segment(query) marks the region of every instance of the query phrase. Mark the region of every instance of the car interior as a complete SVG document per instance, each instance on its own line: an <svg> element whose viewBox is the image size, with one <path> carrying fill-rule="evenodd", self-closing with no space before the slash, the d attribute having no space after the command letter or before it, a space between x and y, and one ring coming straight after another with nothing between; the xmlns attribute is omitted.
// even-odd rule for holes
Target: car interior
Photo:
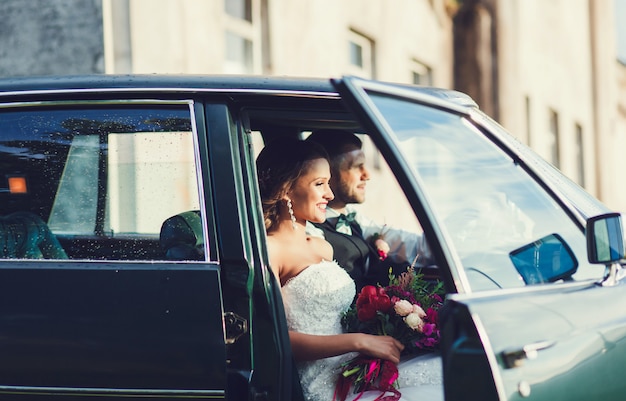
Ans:
<svg viewBox="0 0 626 401"><path fill-rule="evenodd" d="M165 220L161 228L159 239L160 245L164 252L166 260L196 260L200 261L205 259L204 252L204 240L200 210L194 210L180 213Z"/></svg>
<svg viewBox="0 0 626 401"><path fill-rule="evenodd" d="M190 118L188 109L169 107L157 108L120 106L107 108L71 109L48 108L37 111L35 119L31 110L12 111L3 116L0 156L5 182L0 187L0 224L6 233L2 239L5 258L40 258L86 260L174 260L201 261L207 259L201 212ZM249 132L252 140L252 162L265 144L285 136L303 139L313 131L321 129L340 129L355 132L362 138L372 177L364 210L372 219L417 232L421 228L399 185L375 145L349 112L335 100L313 106L304 99L292 100L288 105L260 106L258 101L238 105L230 111L241 121L241 129ZM386 216L384 210L404 210L395 221ZM383 181L385 192L376 188Z"/></svg>
<svg viewBox="0 0 626 401"><path fill-rule="evenodd" d="M270 111L263 109L249 108L244 110L245 116L243 120L249 123L247 130L251 133L255 158L266 143L285 137L296 137L300 139L304 139L313 132L326 129L331 135L333 130L342 130L354 132L362 141L368 170L371 176L367 189L367 198L363 205L356 205L371 219L382 224L388 224L392 227L419 233L423 230L392 171L378 150L376 145L360 124L354 120L354 116L349 113L338 108L330 110L299 109L274 111ZM436 264L420 267L423 277L430 280L440 280L440 271ZM387 213L388 209L398 213L395 217L390 217Z"/></svg>

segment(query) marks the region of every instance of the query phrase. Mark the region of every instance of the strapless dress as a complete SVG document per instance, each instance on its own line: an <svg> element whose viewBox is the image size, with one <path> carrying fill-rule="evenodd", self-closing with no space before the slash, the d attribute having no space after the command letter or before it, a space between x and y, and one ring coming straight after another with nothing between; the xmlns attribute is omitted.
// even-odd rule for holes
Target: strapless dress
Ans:
<svg viewBox="0 0 626 401"><path fill-rule="evenodd" d="M281 291L289 330L316 335L333 335L342 333L341 316L350 306L355 296L355 285L349 274L334 261L323 261L308 267L284 284ZM437 354L428 354L401 362L398 366L400 390L403 400L443 400L443 393L441 359ZM332 401L337 377L341 364L355 357L356 352L313 361L307 361L296 363L305 398L309 401ZM359 400L368 401L380 396L380 392L366 392Z"/></svg>

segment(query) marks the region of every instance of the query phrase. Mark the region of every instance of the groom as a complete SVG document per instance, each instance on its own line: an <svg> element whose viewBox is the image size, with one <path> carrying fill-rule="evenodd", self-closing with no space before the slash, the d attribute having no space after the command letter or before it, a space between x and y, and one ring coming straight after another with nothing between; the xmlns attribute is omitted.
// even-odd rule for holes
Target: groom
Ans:
<svg viewBox="0 0 626 401"><path fill-rule="evenodd" d="M363 286L380 284L384 286L388 284L389 267L393 269L394 275L404 272L417 256L420 263L424 261L424 256L430 257L430 252L423 235L387 227L376 223L356 211L353 205L363 203L365 199L365 188L370 175L365 163L365 157L360 139L353 133L348 131L327 129L315 131L305 140L316 142L325 148L330 157L331 173L330 186L334 194L334 199L330 201L326 210L326 221L322 223L312 223L306 227L309 234L323 237L333 246L335 259L353 278L359 291ZM380 242L377 250L374 244L376 234L383 234L386 245Z"/></svg>

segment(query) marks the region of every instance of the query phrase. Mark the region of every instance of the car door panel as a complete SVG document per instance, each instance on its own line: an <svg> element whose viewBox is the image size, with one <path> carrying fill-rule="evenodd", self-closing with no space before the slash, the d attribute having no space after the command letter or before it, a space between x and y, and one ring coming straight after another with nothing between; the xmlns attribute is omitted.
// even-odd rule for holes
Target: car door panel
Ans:
<svg viewBox="0 0 626 401"><path fill-rule="evenodd" d="M481 394L481 399L584 400L595 398L599 392L606 394L606 399L617 399L614 394L624 394L626 387L619 370L626 356L626 322L621 305L626 299L622 285L609 288L590 283L580 283L565 289L556 285L545 289L484 297L451 297L441 321L442 328L446 400L466 399L468 392ZM483 363L479 364L466 356L469 354ZM490 387L490 391L485 392L485 386Z"/></svg>
<svg viewBox="0 0 626 401"><path fill-rule="evenodd" d="M2 160L16 176L23 176L29 188L22 194L3 191L3 213L28 210L42 218L58 238L70 260L16 260L5 256L0 266L0 399L55 399L137 399L226 398L226 351L223 298L221 288L222 266L216 262L167 261L159 236L159 229L167 218L183 211L200 209L202 225L212 221L210 204L206 206L198 188L212 188L200 165L206 165L206 141L197 139L205 137L203 107L190 99L152 100L125 98L104 102L98 96L72 101L3 105L1 118L3 151ZM204 252L215 241L203 241ZM206 260L218 260L215 254Z"/></svg>
<svg viewBox="0 0 626 401"><path fill-rule="evenodd" d="M225 385L225 353L219 267L215 264L174 265L162 263L151 264L79 263L5 262L0 265L0 390L0 398L15 399L17 390L26 395L46 390L52 394L62 392L76 396L89 394L83 397L113 395L115 399L134 398L143 393L178 398L191 391L200 396L223 396Z"/></svg>

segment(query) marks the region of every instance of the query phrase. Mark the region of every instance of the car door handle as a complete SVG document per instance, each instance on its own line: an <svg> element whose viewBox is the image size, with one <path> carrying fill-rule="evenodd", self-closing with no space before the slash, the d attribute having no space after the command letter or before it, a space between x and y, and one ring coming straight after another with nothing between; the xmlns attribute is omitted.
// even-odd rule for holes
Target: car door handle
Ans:
<svg viewBox="0 0 626 401"><path fill-rule="evenodd" d="M541 341L523 346L521 349L510 349L502 351L501 355L507 368L521 367L526 359L531 360L536 358L539 351L554 346L557 341Z"/></svg>

